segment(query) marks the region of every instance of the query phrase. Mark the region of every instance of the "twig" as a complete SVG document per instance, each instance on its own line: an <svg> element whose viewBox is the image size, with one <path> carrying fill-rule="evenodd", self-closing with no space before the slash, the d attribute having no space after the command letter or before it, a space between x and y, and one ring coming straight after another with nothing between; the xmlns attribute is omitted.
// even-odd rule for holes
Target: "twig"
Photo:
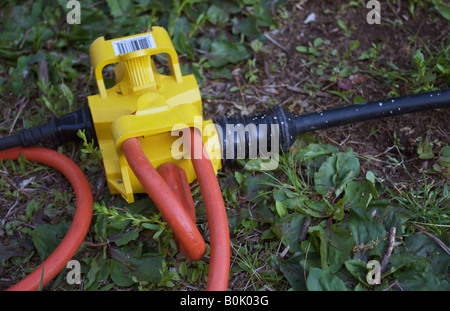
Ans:
<svg viewBox="0 0 450 311"><path fill-rule="evenodd" d="M292 86L287 85L286 88L291 91L302 94L306 95L310 95L310 91L304 90L300 88ZM317 91L313 91L312 94L321 97L329 97L330 95L330 94L323 92Z"/></svg>
<svg viewBox="0 0 450 311"><path fill-rule="evenodd" d="M304 264L303 269L305 283L305 285L307 281L306 268L306 264L309 251L310 245L311 247L311 241L308 245L305 256Z"/></svg>
<svg viewBox="0 0 450 311"><path fill-rule="evenodd" d="M310 217L307 217L304 222L302 230L300 235L299 242L300 243L305 240L306 240L306 236L310 225L311 221Z"/></svg>
<svg viewBox="0 0 450 311"><path fill-rule="evenodd" d="M380 266L381 273L382 271L383 273L386 269L392 253L395 245L396 231L396 227L391 227L390 230L389 237L389 241L388 248L385 254L382 259Z"/></svg>
<svg viewBox="0 0 450 311"><path fill-rule="evenodd" d="M20 45L19 44L19 49L22 49L24 43L27 38L28 34L30 33L32 29L31 28L29 29L25 32L24 37Z"/></svg>
<svg viewBox="0 0 450 311"><path fill-rule="evenodd" d="M395 10L390 1L387 1L387 3L391 10L398 19L401 23L402 22L402 18L399 16L397 11Z"/></svg>
<svg viewBox="0 0 450 311"><path fill-rule="evenodd" d="M239 81L239 77L238 79L237 75L233 75L234 78L236 83L238 86L243 104L244 110L246 110L246 102L245 97L242 90L241 83Z"/></svg>
<svg viewBox="0 0 450 311"><path fill-rule="evenodd" d="M98 243L94 243L87 241L83 241L83 245L85 245L89 247L101 247L107 245L109 245L109 241L105 242Z"/></svg>
<svg viewBox="0 0 450 311"><path fill-rule="evenodd" d="M444 244L441 240L425 230L425 228L413 222L412 223L412 224L415 228L419 230L423 233L431 238L449 255L450 255L450 248Z"/></svg>
<svg viewBox="0 0 450 311"><path fill-rule="evenodd" d="M396 281L394 282L388 286L388 287L383 290L383 291L387 291L391 289L391 288L395 286L399 287L402 292L403 290L403 288L398 284L398 280L394 280Z"/></svg>
<svg viewBox="0 0 450 311"><path fill-rule="evenodd" d="M275 45L285 52L288 57L288 59L290 55L288 49L287 49L280 44L269 35L266 33L264 33L264 36Z"/></svg>
<svg viewBox="0 0 450 311"><path fill-rule="evenodd" d="M26 106L27 100L26 98L23 98L21 101L20 105L19 110L11 126L10 127L9 135L11 135L14 130L15 124L16 126L17 121L21 114L25 106Z"/></svg>

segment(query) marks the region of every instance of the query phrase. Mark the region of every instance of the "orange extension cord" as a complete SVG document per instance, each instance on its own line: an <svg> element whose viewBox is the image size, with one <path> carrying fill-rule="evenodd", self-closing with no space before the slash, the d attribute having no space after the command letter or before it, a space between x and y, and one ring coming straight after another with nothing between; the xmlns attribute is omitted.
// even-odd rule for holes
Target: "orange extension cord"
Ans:
<svg viewBox="0 0 450 311"><path fill-rule="evenodd" d="M191 129L191 147L191 157L205 205L207 220L209 225L211 249L210 254L210 265L206 291L226 291L228 284L230 261L230 242L227 215L219 185L210 160L204 147L201 136L195 129ZM203 238L198 231L189 213L165 181L158 173L144 154L138 138L130 138L122 143L122 149L130 167L146 191L160 211L162 216L172 229L183 253L187 258L192 257L200 259L205 251ZM195 159L193 151L200 147L203 152L200 159Z"/></svg>
<svg viewBox="0 0 450 311"><path fill-rule="evenodd" d="M9 159L16 160L22 152L27 160L40 163L54 168L62 173L69 181L73 187L76 195L76 205L75 214L71 226L62 241L50 256L42 264L26 277L8 289L8 291L33 291L38 290L42 278L42 286L44 286L60 272L77 252L87 233L91 222L92 214L93 197L91 188L87 178L79 167L69 158L62 154L55 151L43 148L23 148L19 147L6 150L0 152L0 159L5 160Z"/></svg>

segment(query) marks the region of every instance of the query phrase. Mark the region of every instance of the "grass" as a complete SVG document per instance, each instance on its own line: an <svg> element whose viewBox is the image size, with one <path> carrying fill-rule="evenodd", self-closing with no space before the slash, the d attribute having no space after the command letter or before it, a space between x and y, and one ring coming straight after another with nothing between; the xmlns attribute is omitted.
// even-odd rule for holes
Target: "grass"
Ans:
<svg viewBox="0 0 450 311"><path fill-rule="evenodd" d="M219 1L173 1L168 5L158 1L83 1L81 25L67 25L65 1L40 0L32 2L11 1L0 5L3 20L0 35L0 136L6 136L20 129L48 122L52 114L59 116L81 107L89 94L97 94L88 56L89 44L99 36L114 38L142 32L155 25L167 27L180 57L183 73L193 73L197 78L204 100L205 116L256 112L277 103L296 114L393 96L449 88L449 44L442 29L448 26L448 6L441 1L393 1L382 5L382 25L368 29L364 19L367 10L360 2L350 1L325 6L314 3L303 5L292 1L235 0L225 4ZM448 263L450 193L448 186L450 167L448 112L442 111L401 117L301 135L288 153L281 155L279 169L268 172L258 170L258 160L241 161L218 174L228 214L232 252L229 288L233 290L444 290L449 288ZM135 203L128 205L120 197L109 195L102 170L101 153L80 131L80 141L56 148L73 158L88 176L95 195L94 216L89 234L74 259L81 262L82 281L80 285L66 283L66 269L44 290L204 290L208 274L209 236L204 207L197 183L192 184L199 228L208 244L206 259L191 263L183 257L155 206L146 196L137 196ZM0 288L4 290L26 275L49 254L62 238L73 215L74 199L70 186L59 174L22 158L17 161L0 162L0 275ZM386 256L389 263L379 285L368 285L366 263L372 260L382 261ZM323 29L301 23L313 11ZM395 239L393 254L388 253L388 239ZM388 236L393 226L397 229L395 237Z"/></svg>
<svg viewBox="0 0 450 311"><path fill-rule="evenodd" d="M424 176L423 180L415 183L416 186L410 191L398 190L397 195L393 192L390 193L392 199L402 207L409 211L414 221L422 225L426 225L429 231L437 235L441 235L448 231L449 223L448 219L450 210L449 211L450 195L448 185L440 186L436 186L433 180L428 180L428 177ZM400 185L395 185L393 189L398 189Z"/></svg>

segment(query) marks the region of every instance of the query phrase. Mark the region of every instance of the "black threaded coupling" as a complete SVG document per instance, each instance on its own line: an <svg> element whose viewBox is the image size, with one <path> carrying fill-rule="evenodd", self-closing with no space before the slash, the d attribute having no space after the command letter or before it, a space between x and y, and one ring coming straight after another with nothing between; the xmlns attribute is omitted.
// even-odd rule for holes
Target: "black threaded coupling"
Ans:
<svg viewBox="0 0 450 311"><path fill-rule="evenodd" d="M237 159L251 159L259 157L267 157L279 152L280 150L287 151L296 139L297 135L295 123L295 119L291 113L279 106L273 106L263 112L252 116L223 116L215 117L214 120L221 144L223 166L231 164Z"/></svg>

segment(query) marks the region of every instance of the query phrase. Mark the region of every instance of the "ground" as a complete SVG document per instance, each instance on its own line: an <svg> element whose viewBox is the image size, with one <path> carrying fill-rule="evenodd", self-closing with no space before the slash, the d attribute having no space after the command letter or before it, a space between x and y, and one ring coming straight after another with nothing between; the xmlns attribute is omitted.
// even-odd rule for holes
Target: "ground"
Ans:
<svg viewBox="0 0 450 311"><path fill-rule="evenodd" d="M299 165L292 170L289 164L272 173L273 181L263 173L237 165L224 169L218 176L225 198L232 237L232 261L229 290L330 290L347 289L383 290L433 289L448 286L448 256L432 254L441 251L439 242L448 245L448 215L450 200L448 189L449 170L443 147L450 146L450 110L442 109L363 122L307 133L298 138L290 153ZM449 88L448 8L439 1L381 1L381 24L368 24L366 17L370 10L363 1L312 1L302 0L271 7L272 22L257 29L262 32L251 40L242 33L248 53L238 61L214 66L215 49L206 50L196 41L193 58L179 50L183 68L190 68L193 62L203 99L204 115L207 120L216 115L253 114L264 110L271 105L278 104L297 115L366 101ZM86 276L81 289L133 290L160 289L204 290L208 260L188 264L171 242L171 233L158 235L137 225L131 228L131 213L142 214L146 220L158 225L150 212L143 212L142 206L150 204L145 197L139 197L138 204L128 208L118 197L108 195L104 174L92 156L79 155L80 144L67 144L59 148L83 167L93 187L95 201L108 208L97 208L95 221L85 243L76 258L85 264L82 271ZM43 243L56 243L55 236L64 232L65 220L70 219L74 204L70 186L59 173L19 161L16 165L10 163L1 166L0 188L8 195L0 197L0 249L0 289L6 289L26 274L17 270L18 265L27 273L42 260L33 251L40 240L36 228L49 223L56 234ZM341 210L338 205L344 198L336 194L326 195L317 191L299 152L303 148L311 148L313 142L322 148L334 148L327 159L342 156L351 149L349 159L359 162L360 172L353 176L352 182L368 183L368 173L376 176L376 188L380 196L360 214L350 199ZM12 75L8 68L20 67L16 58L8 59L5 52L1 64L2 90L0 136L6 136L34 121L25 121L37 115L42 120L49 105L34 102L43 92L15 93L6 81ZM382 259L386 254L389 229L397 227L396 246L391 262L392 269L383 276L383 283L376 289L365 282L360 265L370 259ZM211 0L220 11L208 11L208 20L199 24L198 33L235 38L232 16L239 16ZM157 264L141 254L151 250L159 253L165 277L134 275L135 279L121 278L119 274L135 272L125 258L131 257L141 264ZM289 203L289 192L305 195L305 204L332 202L334 210L317 217ZM81 66L84 71L76 79L76 102L85 103L85 95L97 92L91 73ZM46 44L51 56L70 50L79 63L89 62L86 52L48 46L60 42L49 38ZM206 239L208 235L198 184L191 185L196 200L199 225ZM427 280L422 287L408 278L410 261L423 268L418 274ZM419 200L424 213L421 219L388 210L405 210ZM359 224L366 224L367 214L378 213L377 224L367 225L368 237L365 241ZM65 284L63 273L45 289L80 289ZM260 1L243 1L246 13L257 16ZM177 12L191 16L195 4ZM221 25L216 19L224 12L230 15ZM437 262L439 267L430 272L428 264ZM307 184L301 189L294 185L305 179ZM71 72L60 68L69 82ZM117 18L112 5L113 1L107 1L112 14ZM137 228L137 237L125 235ZM129 243L116 241L125 236L129 237ZM356 233L360 234L362 246L356 243ZM336 262L341 264L335 269L326 267ZM0 6L4 15L11 8ZM410 257L408 264L402 255L407 253ZM48 88L43 94L52 97ZM48 249L38 249L40 255ZM116 207L120 215L112 212ZM60 207L73 206L67 210Z"/></svg>

